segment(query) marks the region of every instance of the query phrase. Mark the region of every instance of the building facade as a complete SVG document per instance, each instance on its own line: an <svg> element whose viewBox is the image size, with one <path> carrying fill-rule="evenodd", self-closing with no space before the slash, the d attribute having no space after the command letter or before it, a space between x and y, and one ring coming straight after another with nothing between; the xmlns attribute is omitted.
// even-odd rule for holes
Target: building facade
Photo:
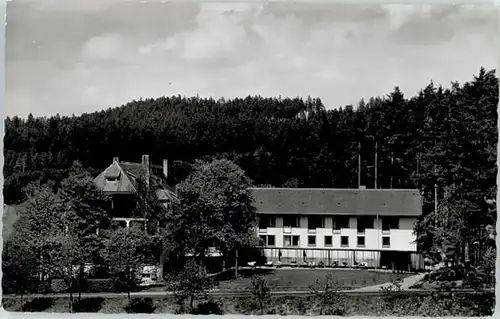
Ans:
<svg viewBox="0 0 500 319"><path fill-rule="evenodd" d="M326 265L350 266L361 265L372 267L412 268L417 269L423 267L416 245L416 236L413 230L418 217L422 215L422 198L418 190L378 189L311 189L289 188L252 188L258 217L258 234L265 248L264 253L268 260L285 264L322 263Z"/></svg>
<svg viewBox="0 0 500 319"><path fill-rule="evenodd" d="M115 157L110 165L95 178L94 182L98 188L111 196L111 203L110 212L115 226L127 227L134 227L134 226L146 228L148 220L147 216L141 215L144 213L136 209L140 198L140 180L144 182L146 187L153 183L156 188L155 192L164 208L168 209L170 204L176 199L174 190L167 184L168 174L168 161L163 159L163 166L159 166L151 165L148 155L143 155L141 162L124 162Z"/></svg>

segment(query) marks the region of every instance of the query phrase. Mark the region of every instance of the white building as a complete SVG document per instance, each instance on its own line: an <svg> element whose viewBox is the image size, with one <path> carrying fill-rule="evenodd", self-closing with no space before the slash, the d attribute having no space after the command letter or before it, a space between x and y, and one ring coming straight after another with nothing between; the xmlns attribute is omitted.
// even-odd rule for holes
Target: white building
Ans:
<svg viewBox="0 0 500 319"><path fill-rule="evenodd" d="M380 189L311 189L289 188L252 188L259 221L258 233L265 246L264 253L267 259L287 264L318 263L322 261L325 265L351 266L361 264L373 267L388 267L420 269L422 261L417 251L415 234L413 230L417 217L422 215L422 198L418 190Z"/></svg>

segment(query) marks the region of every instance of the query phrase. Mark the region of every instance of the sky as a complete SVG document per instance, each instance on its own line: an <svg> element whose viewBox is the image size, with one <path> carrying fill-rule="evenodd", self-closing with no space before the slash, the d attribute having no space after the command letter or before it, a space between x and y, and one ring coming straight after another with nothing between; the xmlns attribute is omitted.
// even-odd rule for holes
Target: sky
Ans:
<svg viewBox="0 0 500 319"><path fill-rule="evenodd" d="M40 116L81 114L119 106L135 99L175 95L231 98L252 95L292 97L320 97L328 110L357 102L362 98L386 95L397 85L408 98L431 82L448 87L451 81L471 81L481 66L492 70L497 66L499 33L498 10L492 5L401 5L298 3L204 2L188 1L183 2L95 0L15 0L8 3L6 34L6 87L5 112L7 116Z"/></svg>

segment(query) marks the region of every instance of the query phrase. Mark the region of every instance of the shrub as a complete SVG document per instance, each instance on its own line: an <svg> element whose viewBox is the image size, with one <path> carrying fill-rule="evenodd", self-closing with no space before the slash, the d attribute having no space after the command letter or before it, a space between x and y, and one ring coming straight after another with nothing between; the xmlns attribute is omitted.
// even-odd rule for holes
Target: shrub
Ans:
<svg viewBox="0 0 500 319"><path fill-rule="evenodd" d="M310 286L310 291L314 296L319 307L319 315L335 315L342 316L346 313L345 300L344 296L340 295L339 291L342 286L338 281L334 281L333 275L327 274L324 281L322 281L318 278L315 284Z"/></svg>
<svg viewBox="0 0 500 319"><path fill-rule="evenodd" d="M75 283L73 290L75 292L81 291L82 292L113 292L118 291L120 287L117 286L112 279L106 278L108 279L89 279L85 280L83 284L79 284ZM53 279L48 283L41 283L39 286L39 292L44 293L52 292L55 293L67 292L69 287L67 283L64 279Z"/></svg>
<svg viewBox="0 0 500 319"><path fill-rule="evenodd" d="M268 302L270 298L270 290L269 285L265 277L256 275L257 276L252 276L251 281L252 286L251 291L253 296L260 306L261 314L264 314L264 309Z"/></svg>
<svg viewBox="0 0 500 319"><path fill-rule="evenodd" d="M87 292L112 292L116 290L114 286L113 281L112 279L90 279L86 280L86 285L85 287Z"/></svg>
<svg viewBox="0 0 500 319"><path fill-rule="evenodd" d="M52 279L50 282L50 291L56 293L60 293L68 291L69 287L67 283L64 279Z"/></svg>
<svg viewBox="0 0 500 319"><path fill-rule="evenodd" d="M50 308L54 305L54 299L52 298L47 298L41 297L43 298L35 298L31 300L26 302L23 306L23 311L30 312L41 312L46 310Z"/></svg>
<svg viewBox="0 0 500 319"><path fill-rule="evenodd" d="M245 315L249 315L259 309L258 301L257 303L254 298L245 297L243 298L237 298L236 301L235 309L237 313L241 313Z"/></svg>
<svg viewBox="0 0 500 319"><path fill-rule="evenodd" d="M223 315L224 313L222 308L222 304L220 301L216 301L212 299L209 300L201 303L200 303L192 310L191 314L200 315L208 315L212 314L219 315Z"/></svg>
<svg viewBox="0 0 500 319"><path fill-rule="evenodd" d="M80 300L77 300L73 302L73 311L76 312L98 312L102 307L103 301L104 303L104 298L98 297L94 298L84 298Z"/></svg>
<svg viewBox="0 0 500 319"><path fill-rule="evenodd" d="M156 308L153 304L153 302L151 298L132 298L129 302L125 308L126 313L152 313L154 312Z"/></svg>
<svg viewBox="0 0 500 319"><path fill-rule="evenodd" d="M39 283L37 287L37 292L40 293L50 293L51 291L51 283L48 281L43 281Z"/></svg>

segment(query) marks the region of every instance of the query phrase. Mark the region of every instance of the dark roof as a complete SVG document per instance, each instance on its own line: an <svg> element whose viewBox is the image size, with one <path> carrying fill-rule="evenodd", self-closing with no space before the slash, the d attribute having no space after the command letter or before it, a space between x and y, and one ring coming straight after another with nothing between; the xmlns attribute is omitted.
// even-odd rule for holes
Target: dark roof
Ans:
<svg viewBox="0 0 500 319"><path fill-rule="evenodd" d="M99 176L94 179L96 186L101 189L105 192L109 192L132 193L137 191L137 185L132 173L127 170L128 166L127 163L124 165L118 162L113 162L110 166L103 171ZM107 182L107 178L117 178L116 182Z"/></svg>
<svg viewBox="0 0 500 319"><path fill-rule="evenodd" d="M99 188L106 192L119 193L135 193L138 189L138 180L146 174L146 171L142 163L125 162L121 161L117 162L114 162L99 175L94 181ZM151 165L150 168L150 178L162 188L157 193L160 200L175 200L175 191L167 182L163 174L162 167ZM117 181L110 183L106 181L106 178L117 178Z"/></svg>
<svg viewBox="0 0 500 319"><path fill-rule="evenodd" d="M146 172L142 164L140 163L124 162L120 161L119 164L120 166L127 175L132 178L133 182L135 185L133 186L137 186L137 183L134 181L142 177Z"/></svg>
<svg viewBox="0 0 500 319"><path fill-rule="evenodd" d="M393 216L418 216L422 215L422 198L418 190L394 189L327 189L283 188L250 188L254 197L257 213L264 214L307 214L330 215L370 215Z"/></svg>

